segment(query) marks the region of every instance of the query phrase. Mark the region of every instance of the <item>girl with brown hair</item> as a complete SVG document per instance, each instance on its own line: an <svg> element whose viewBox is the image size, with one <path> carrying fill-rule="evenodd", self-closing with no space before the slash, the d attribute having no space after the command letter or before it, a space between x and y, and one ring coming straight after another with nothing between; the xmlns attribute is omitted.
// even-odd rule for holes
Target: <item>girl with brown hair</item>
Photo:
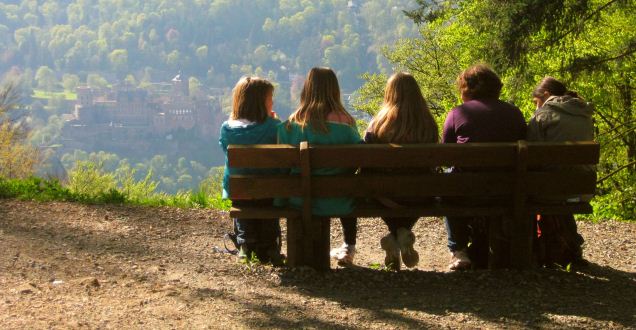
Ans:
<svg viewBox="0 0 636 330"><path fill-rule="evenodd" d="M279 126L278 133L278 143L297 145L306 140L309 144L353 144L361 141L354 119L345 109L341 102L339 85L335 73L329 68L314 67L310 70L306 78L301 94L300 103L295 112L291 114L288 120ZM353 211L354 203L353 198L317 198L312 200L312 214L318 217L317 221L329 221L329 215L345 216ZM357 222L355 218L341 218L344 235L344 244L340 247L332 250L330 255L342 265L352 264L355 251L357 228ZM312 175L332 175L344 173L352 170L340 168L323 168L312 170ZM289 198L288 202L293 207L302 208L302 198ZM298 169L292 169L292 173L298 173Z"/></svg>
<svg viewBox="0 0 636 330"><path fill-rule="evenodd" d="M244 77L239 80L233 90L232 112L229 119L221 127L219 143L225 155L225 167L223 181L223 198L229 198L229 178L231 174L254 174L266 171L262 169L232 168L228 167L227 150L229 144L275 144L277 126L280 122L273 111L273 95L274 87L269 81L256 77ZM262 262L270 262L276 265L283 265L283 257L280 253L281 233L279 219L234 219L234 240L239 250L239 259L243 260L255 256ZM260 200L252 201L232 200L234 206L271 205L273 200Z"/></svg>

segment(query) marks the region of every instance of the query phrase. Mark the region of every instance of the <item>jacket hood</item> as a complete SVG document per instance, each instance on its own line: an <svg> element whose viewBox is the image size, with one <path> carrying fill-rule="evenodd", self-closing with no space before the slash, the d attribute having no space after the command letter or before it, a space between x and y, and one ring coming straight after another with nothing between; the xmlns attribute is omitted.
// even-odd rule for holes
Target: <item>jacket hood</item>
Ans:
<svg viewBox="0 0 636 330"><path fill-rule="evenodd" d="M563 96L551 96L545 101L544 107L548 107L555 111L562 112L574 116L579 116L589 118L591 118L593 114L593 108L591 104L584 101L579 98L574 97L567 95Z"/></svg>
<svg viewBox="0 0 636 330"><path fill-rule="evenodd" d="M271 138L276 126L280 121L269 117L266 121L260 124L256 123L242 126L232 126L225 122L222 124L221 131L221 138L222 142L227 142L227 140L231 140L235 144L249 144L270 143Z"/></svg>

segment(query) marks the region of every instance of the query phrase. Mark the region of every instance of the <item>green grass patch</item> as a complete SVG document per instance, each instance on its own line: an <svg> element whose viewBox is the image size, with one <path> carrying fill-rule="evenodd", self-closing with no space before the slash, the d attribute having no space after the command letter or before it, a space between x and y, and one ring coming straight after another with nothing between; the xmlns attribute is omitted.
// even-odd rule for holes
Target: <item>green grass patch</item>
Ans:
<svg viewBox="0 0 636 330"><path fill-rule="evenodd" d="M33 98L42 99L47 99L45 100L56 98L61 98L65 100L72 101L78 100L77 99L77 94L73 92L66 91L60 92L51 92L43 90L34 89L32 96Z"/></svg>
<svg viewBox="0 0 636 330"><path fill-rule="evenodd" d="M88 204L120 204L150 206L168 206L182 208L210 208L224 210L228 210L232 203L228 200L223 200L219 194L209 195L202 191L182 192L172 195L161 193L155 193L149 196L142 198L133 198L118 188L113 188L96 193L80 193L74 192L64 186L59 182L55 180L47 180L35 177L25 179L8 179L0 178L0 198L15 198L24 200L49 201L65 201L78 202Z"/></svg>

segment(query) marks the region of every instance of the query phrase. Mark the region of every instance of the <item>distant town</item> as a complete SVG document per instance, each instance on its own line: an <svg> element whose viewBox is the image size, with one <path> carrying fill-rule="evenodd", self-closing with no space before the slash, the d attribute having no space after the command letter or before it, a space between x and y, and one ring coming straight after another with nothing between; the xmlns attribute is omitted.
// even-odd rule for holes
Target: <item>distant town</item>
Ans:
<svg viewBox="0 0 636 330"><path fill-rule="evenodd" d="M183 141L177 141L175 135L185 135L189 138L209 142L216 141L219 126L226 116L221 109L221 99L223 95L191 95L187 77L178 74L170 82L154 84L148 89L141 89L124 83L108 89L99 89L88 86L81 86L76 89L77 99L72 113L65 116L65 122L60 141L63 146L58 152L63 153L75 150L102 150L128 154L157 154L178 155Z"/></svg>

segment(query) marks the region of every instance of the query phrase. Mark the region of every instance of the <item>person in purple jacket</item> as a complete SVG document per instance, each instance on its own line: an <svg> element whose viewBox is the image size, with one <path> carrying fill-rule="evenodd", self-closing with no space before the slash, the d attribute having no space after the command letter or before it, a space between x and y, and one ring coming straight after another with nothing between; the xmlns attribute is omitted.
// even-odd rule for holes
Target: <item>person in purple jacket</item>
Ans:
<svg viewBox="0 0 636 330"><path fill-rule="evenodd" d="M463 103L451 110L448 114L443 128L442 143L500 142L513 142L525 138L527 130L525 120L520 110L515 106L498 99L503 85L500 79L494 71L487 66L479 64L468 68L458 76L457 84ZM446 217L445 221L448 237L448 244L451 254L450 270L456 270L470 268L471 264L467 249L469 241L475 242L478 231L471 227L475 218L467 217Z"/></svg>

